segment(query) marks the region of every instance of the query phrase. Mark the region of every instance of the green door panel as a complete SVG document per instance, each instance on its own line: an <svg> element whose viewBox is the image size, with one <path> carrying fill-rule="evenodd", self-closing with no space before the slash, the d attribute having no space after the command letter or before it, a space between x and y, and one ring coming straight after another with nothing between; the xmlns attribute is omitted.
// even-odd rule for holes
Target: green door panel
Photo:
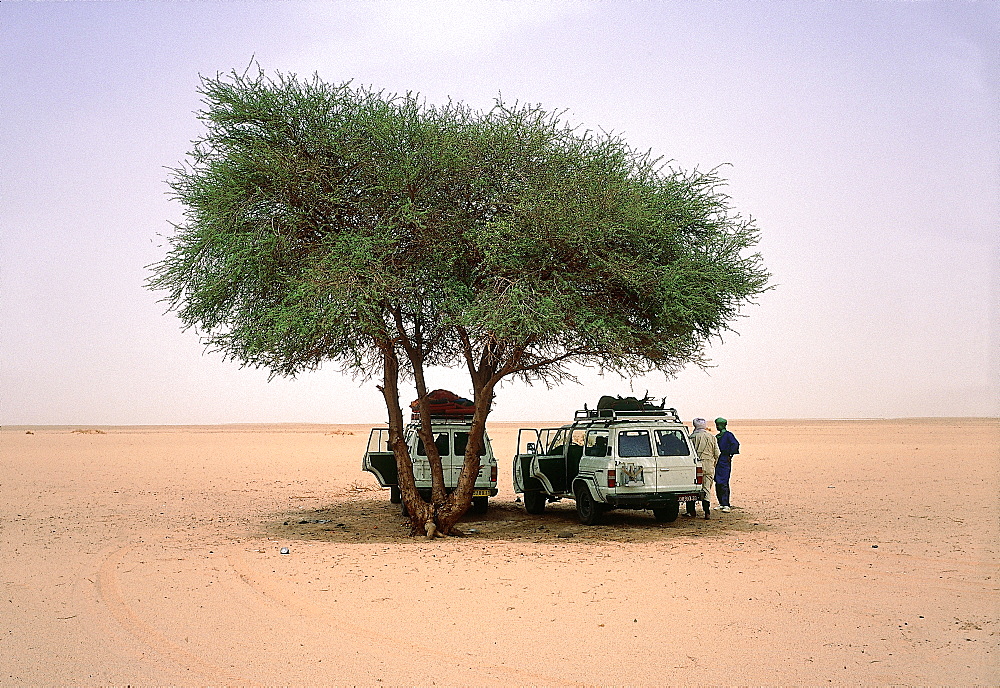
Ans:
<svg viewBox="0 0 1000 688"><path fill-rule="evenodd" d="M531 464L534 454L520 454L518 458L521 474L522 484L525 491L537 491L543 489L542 483L536 478L532 476L531 469Z"/></svg>
<svg viewBox="0 0 1000 688"><path fill-rule="evenodd" d="M368 459L371 471L377 478L381 486L385 487L398 485L398 474L395 456L392 452L369 452Z"/></svg>
<svg viewBox="0 0 1000 688"><path fill-rule="evenodd" d="M564 492L567 488L566 461L565 457L561 456L539 456L537 458L539 471L548 478L555 492Z"/></svg>

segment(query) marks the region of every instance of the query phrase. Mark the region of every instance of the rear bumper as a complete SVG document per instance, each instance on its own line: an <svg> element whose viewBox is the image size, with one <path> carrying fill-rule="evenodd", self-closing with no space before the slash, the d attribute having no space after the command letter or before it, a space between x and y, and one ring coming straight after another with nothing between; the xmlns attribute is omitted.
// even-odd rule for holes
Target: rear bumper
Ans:
<svg viewBox="0 0 1000 688"><path fill-rule="evenodd" d="M605 497L608 504L615 508L647 509L664 508L674 502L683 501L697 501L702 499L702 491L674 493L661 492L651 493L609 494Z"/></svg>

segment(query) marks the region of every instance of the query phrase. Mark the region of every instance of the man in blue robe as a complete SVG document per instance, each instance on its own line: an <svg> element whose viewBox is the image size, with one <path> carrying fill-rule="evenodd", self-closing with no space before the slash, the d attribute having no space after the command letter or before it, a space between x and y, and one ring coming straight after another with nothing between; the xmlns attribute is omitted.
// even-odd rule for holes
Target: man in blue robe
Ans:
<svg viewBox="0 0 1000 688"><path fill-rule="evenodd" d="M716 493L720 506L720 510L727 513L731 511L730 498L730 489L729 485L731 473L732 459L734 455L739 453L739 442L732 432L727 430L727 419L719 417L715 421L717 432L716 438L719 448L719 457L715 470L715 483Z"/></svg>

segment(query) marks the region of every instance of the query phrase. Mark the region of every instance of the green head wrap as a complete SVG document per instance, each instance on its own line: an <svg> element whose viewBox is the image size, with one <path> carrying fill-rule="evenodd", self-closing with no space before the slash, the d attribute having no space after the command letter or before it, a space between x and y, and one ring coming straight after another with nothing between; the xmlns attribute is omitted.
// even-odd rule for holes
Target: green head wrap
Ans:
<svg viewBox="0 0 1000 688"><path fill-rule="evenodd" d="M714 420L715 424L720 430L725 428L727 424L727 419L720 417Z"/></svg>

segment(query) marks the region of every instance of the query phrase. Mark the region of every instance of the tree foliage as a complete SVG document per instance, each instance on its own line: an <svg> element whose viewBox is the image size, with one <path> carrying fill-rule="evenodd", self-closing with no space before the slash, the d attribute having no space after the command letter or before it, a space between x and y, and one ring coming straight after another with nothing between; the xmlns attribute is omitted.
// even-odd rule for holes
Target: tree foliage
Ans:
<svg viewBox="0 0 1000 688"><path fill-rule="evenodd" d="M186 165L172 171L171 187L185 209L185 221L176 227L167 256L154 266L149 286L162 291L185 325L198 329L210 347L245 365L264 367L276 375L296 375L330 360L356 376L377 376L386 402L403 492L417 533L430 524L447 533L469 505L483 433L497 384L507 376L552 383L570 376L572 363L590 364L624 375L660 370L670 375L688 363L701 363L705 344L726 329L745 304L767 288L768 276L755 252L757 228L732 210L717 173L675 170L647 153L634 151L618 136L579 130L539 106L498 102L482 112L459 103L431 106L414 94L393 95L356 86L295 77L234 74L203 79L205 134L195 142ZM429 504L416 495L409 456L402 440L399 377L413 379L420 399L427 397L426 369L438 366L466 365L475 394L476 410L461 483L451 495L445 493L427 422L423 428L436 486Z"/></svg>

